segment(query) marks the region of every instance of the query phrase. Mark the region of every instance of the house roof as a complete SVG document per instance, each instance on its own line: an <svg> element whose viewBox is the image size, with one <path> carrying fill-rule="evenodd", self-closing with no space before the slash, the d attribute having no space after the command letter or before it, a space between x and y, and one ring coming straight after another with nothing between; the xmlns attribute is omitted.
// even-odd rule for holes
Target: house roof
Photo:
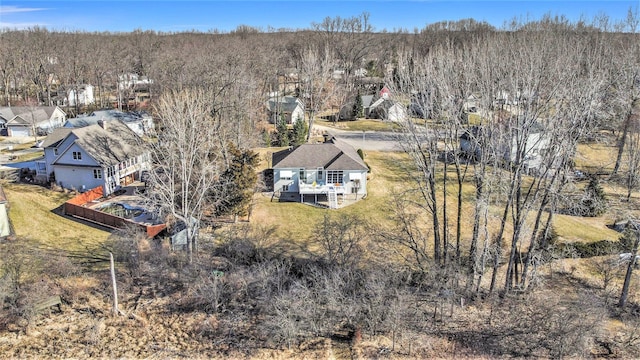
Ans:
<svg viewBox="0 0 640 360"><path fill-rule="evenodd" d="M144 144L140 137L127 126L123 122L114 120L107 123L106 129L97 124L79 128L70 129L68 136L74 135L76 139L74 143L79 146L90 156L103 166L110 166L115 165L125 160L142 154L145 150ZM54 164L58 163L57 159Z"/></svg>
<svg viewBox="0 0 640 360"><path fill-rule="evenodd" d="M43 148L52 147L57 147L62 141L72 130L73 129L67 128L55 128L52 133L47 136L42 145Z"/></svg>
<svg viewBox="0 0 640 360"><path fill-rule="evenodd" d="M36 107L22 106L20 107L4 107L0 108L0 117L10 124L27 125L49 120L58 106L40 106Z"/></svg>
<svg viewBox="0 0 640 360"><path fill-rule="evenodd" d="M333 138L326 142L318 144L305 144L295 147L277 152L273 154L273 169L286 168L298 168L313 169L321 167L327 170L368 170L368 167L360 157L355 149L346 143L337 139Z"/></svg>
<svg viewBox="0 0 640 360"><path fill-rule="evenodd" d="M64 126L76 128L83 127L95 124L98 124L98 121L103 120L109 121L114 120L119 120L128 123L138 122L149 116L149 115L143 113L133 112L128 113L113 109L108 110L97 110L88 115L74 118L67 120Z"/></svg>
<svg viewBox="0 0 640 360"><path fill-rule="evenodd" d="M375 95L362 95L361 98L363 107L368 107L372 104L374 96Z"/></svg>
<svg viewBox="0 0 640 360"><path fill-rule="evenodd" d="M267 106L270 111L293 112L297 106L301 106L302 107L303 105L299 98L291 96L285 96L283 97L276 97L270 98L267 102Z"/></svg>

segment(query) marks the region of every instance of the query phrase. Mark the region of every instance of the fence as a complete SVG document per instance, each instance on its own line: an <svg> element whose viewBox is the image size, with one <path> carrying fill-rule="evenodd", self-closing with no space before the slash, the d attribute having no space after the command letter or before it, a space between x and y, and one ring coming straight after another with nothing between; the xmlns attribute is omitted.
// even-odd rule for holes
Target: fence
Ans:
<svg viewBox="0 0 640 360"><path fill-rule="evenodd" d="M142 224L120 217L89 208L87 205L103 197L103 191L101 186L78 195L64 203L64 213L73 216L99 224L108 227L116 229L122 228L128 226L132 226L141 229L146 233L148 237L154 237L166 228L166 224L150 225Z"/></svg>

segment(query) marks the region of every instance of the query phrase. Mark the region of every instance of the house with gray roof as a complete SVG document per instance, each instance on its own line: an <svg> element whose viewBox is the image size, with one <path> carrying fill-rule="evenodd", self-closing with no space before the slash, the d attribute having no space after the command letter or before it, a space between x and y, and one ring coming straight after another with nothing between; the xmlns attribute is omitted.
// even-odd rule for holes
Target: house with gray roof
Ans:
<svg viewBox="0 0 640 360"><path fill-rule="evenodd" d="M266 104L268 117L269 117L269 122L275 124L280 117L284 118L287 124L292 124L298 121L304 121L304 104L299 98L291 96L277 96L269 98Z"/></svg>
<svg viewBox="0 0 640 360"><path fill-rule="evenodd" d="M109 109L107 110L96 110L87 115L80 116L75 118L69 119L64 123L64 127L71 128L78 128L96 124L100 121L109 121L118 120L124 123L139 136L149 135L155 133L155 126L152 116L145 112L124 112L114 109Z"/></svg>
<svg viewBox="0 0 640 360"><path fill-rule="evenodd" d="M26 137L40 135L45 135L53 131L54 129L62 126L66 118L66 114L62 109L57 106L20 106L16 107L0 107L0 128L5 135L10 136L22 136Z"/></svg>
<svg viewBox="0 0 640 360"><path fill-rule="evenodd" d="M116 120L111 120L79 128L63 128L57 129L44 140L43 146L45 154L44 160L36 163L37 179L44 181L51 181L66 189L85 191L102 185L104 195L109 195L120 188L140 179L142 171L150 169L150 151L141 138L124 123Z"/></svg>
<svg viewBox="0 0 640 360"><path fill-rule="evenodd" d="M274 191L301 202L310 201L318 204L318 200L327 198L331 207L332 199L340 195L344 198L345 194L353 194L355 199L364 197L367 193L367 179L368 167L360 157L355 149L341 140L326 136L326 140L322 143L314 144L304 144L279 151L272 155Z"/></svg>

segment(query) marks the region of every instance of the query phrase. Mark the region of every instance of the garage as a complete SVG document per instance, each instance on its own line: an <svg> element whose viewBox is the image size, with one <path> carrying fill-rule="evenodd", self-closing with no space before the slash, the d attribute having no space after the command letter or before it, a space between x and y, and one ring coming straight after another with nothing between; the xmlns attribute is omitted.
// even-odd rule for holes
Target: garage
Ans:
<svg viewBox="0 0 640 360"><path fill-rule="evenodd" d="M25 126L21 126L9 125L7 126L8 130L8 135L10 136L17 137L22 136L24 137L31 136L29 127Z"/></svg>

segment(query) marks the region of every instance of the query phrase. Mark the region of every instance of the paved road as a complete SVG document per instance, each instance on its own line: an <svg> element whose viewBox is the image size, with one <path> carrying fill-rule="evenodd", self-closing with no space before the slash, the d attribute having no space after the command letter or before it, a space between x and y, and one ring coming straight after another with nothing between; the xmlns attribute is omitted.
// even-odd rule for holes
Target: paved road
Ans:
<svg viewBox="0 0 640 360"><path fill-rule="evenodd" d="M343 130L314 124L314 130L328 133L358 149L374 151L401 151L398 139L399 134L393 132L377 131L357 131Z"/></svg>
<svg viewBox="0 0 640 360"><path fill-rule="evenodd" d="M403 133L384 131L355 131L338 129L314 124L314 132L318 133L328 133L346 142L351 145L356 149L360 148L364 150L381 151L403 151L401 144ZM435 130L430 129L421 131L417 136L423 140L420 141L427 141L428 136L435 135L442 139L444 135L441 133L436 133Z"/></svg>

